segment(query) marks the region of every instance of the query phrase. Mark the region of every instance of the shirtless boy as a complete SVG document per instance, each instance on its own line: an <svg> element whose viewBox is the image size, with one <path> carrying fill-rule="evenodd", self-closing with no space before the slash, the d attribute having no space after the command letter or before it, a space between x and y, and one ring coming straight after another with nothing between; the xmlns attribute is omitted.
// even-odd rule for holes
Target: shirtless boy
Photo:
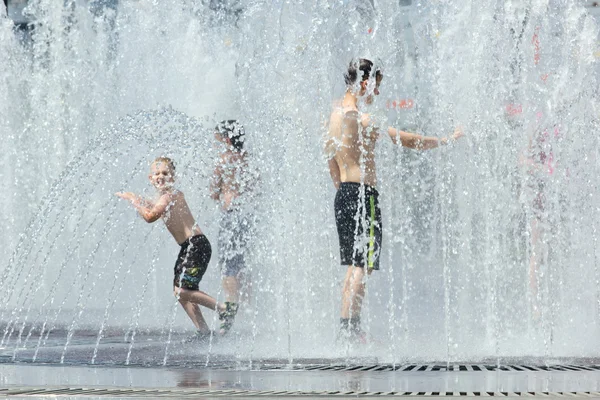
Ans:
<svg viewBox="0 0 600 400"><path fill-rule="evenodd" d="M219 261L222 271L222 283L226 297L225 304L229 315L235 316L238 309L241 283L245 284L247 293L250 284L245 267L245 255L250 234L252 219L247 209L249 208L248 199L249 192L254 183L255 179L248 167L247 153L244 149L244 143L245 135L243 126L235 120L221 121L215 128L215 138L223 146L212 177L210 188L211 198L219 203L219 207L221 211L218 243L219 253ZM225 334L231 327L233 317L221 322L220 333Z"/></svg>
<svg viewBox="0 0 600 400"><path fill-rule="evenodd" d="M158 197L155 201L143 198L130 192L120 192L115 194L119 197L130 201L144 220L150 224L162 218L167 228L177 243L181 246L174 270L173 290L175 295L197 329L196 338L200 340L204 340L210 337L211 333L198 305L200 305L219 312L219 317L222 321L231 319L224 304L220 304L211 296L199 290L199 284L208 266L212 252L210 243L195 221L185 199L183 192L174 188L175 168L173 161L166 157L159 157L151 164L149 178L152 184L156 188Z"/></svg>
<svg viewBox="0 0 600 400"><path fill-rule="evenodd" d="M363 104L371 104L374 96L378 95L383 76L379 69L374 69L372 61L366 59L350 62L345 78L347 89L343 98L335 105L330 117L329 126L329 134L326 147L331 178L337 191L334 205L336 222L339 240L341 264L347 267L343 285L341 316L340 322L342 336L356 340L365 340L360 325L360 315L365 289L365 267L368 275L374 270L378 270L382 239L382 222L378 193L376 186L375 144L381 133L369 114L361 112L359 106ZM418 150L432 149L457 139L463 135L458 129L448 138L429 137L401 131L390 127L386 130L394 145L400 141L402 146Z"/></svg>

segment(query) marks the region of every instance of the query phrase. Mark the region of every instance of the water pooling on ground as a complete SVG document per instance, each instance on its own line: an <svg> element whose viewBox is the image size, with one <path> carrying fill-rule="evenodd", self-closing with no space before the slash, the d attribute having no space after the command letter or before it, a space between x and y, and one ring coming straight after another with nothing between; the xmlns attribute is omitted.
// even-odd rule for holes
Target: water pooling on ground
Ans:
<svg viewBox="0 0 600 400"><path fill-rule="evenodd" d="M321 395L341 395L335 392L345 392L346 397L364 395L394 396L403 395L433 395L437 392L447 396L459 396L490 395L509 392L508 396L515 397L514 391L523 396L545 395L538 392L568 392L563 395L556 393L550 395L572 397L572 392L596 392L599 386L597 381L598 371L490 371L474 369L468 370L439 371L432 365L422 366L428 369L369 371L304 370L284 371L266 367L258 370L234 370L201 368L159 368L115 367L0 365L0 384L3 390L22 390L21 395L29 395L38 390L54 391L63 393L35 393L40 396L51 394L94 396L170 396L223 394L228 395L273 395L277 397L296 394L300 390L306 396L315 392L330 391ZM102 389L116 392L103 394ZM79 391L90 390L84 394Z"/></svg>
<svg viewBox="0 0 600 400"><path fill-rule="evenodd" d="M240 312L233 336L197 349L199 357L224 355L241 359L317 357L329 358L377 357L378 363L411 360L467 360L511 356L597 356L599 282L596 260L598 214L594 171L597 167L597 26L581 4L563 1L495 2L490 1L410 2L343 1L222 3L137 1L116 3L35 1L25 11L36 27L17 36L8 19L0 19L1 76L0 85L0 128L3 133L1 174L8 196L2 197L3 253L0 312L3 355L19 360L67 361L83 337L90 350L85 359L94 363L116 341L122 352L107 351L117 364L141 359L143 340L153 338L152 362L169 364L169 357L186 348L180 340L192 327L171 296L171 276L177 248L163 226L146 225L112 195L118 190L150 191L146 179L148 164L158 155L171 155L178 163L178 183L206 234L216 244L218 211L208 196L208 182L216 152L211 130L218 120L236 118L246 126L248 150L262 177L256 207L260 216L249 263L253 284L252 303ZM443 137L462 124L468 137L453 146L423 153L397 148L383 139L377 149L384 228L382 270L369 280L362 322L372 339L368 345L353 349L336 343L341 278L333 208L334 191L322 150L323 126L334 98L344 93L342 75L351 57L368 56L384 66L382 93L372 107L377 118L395 127ZM202 284L206 292L222 297L218 267L213 260ZM540 158L544 152L541 175L532 180L526 171L527 158ZM218 323L208 312L209 324Z"/></svg>

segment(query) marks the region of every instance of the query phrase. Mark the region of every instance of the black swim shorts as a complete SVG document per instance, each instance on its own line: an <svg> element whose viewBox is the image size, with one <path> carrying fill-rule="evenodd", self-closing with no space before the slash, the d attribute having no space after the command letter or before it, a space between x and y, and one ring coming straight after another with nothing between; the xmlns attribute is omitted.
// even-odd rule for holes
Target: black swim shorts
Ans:
<svg viewBox="0 0 600 400"><path fill-rule="evenodd" d="M377 270L379 269L379 258L382 240L382 223L377 190L373 187L353 182L342 182L337 192L334 205L337 229L339 238L341 265L347 266L352 265L359 267L367 267Z"/></svg>
<svg viewBox="0 0 600 400"><path fill-rule="evenodd" d="M174 269L174 286L192 290L199 290L199 284L208 266L211 257L212 251L210 243L204 234L189 237L182 245Z"/></svg>

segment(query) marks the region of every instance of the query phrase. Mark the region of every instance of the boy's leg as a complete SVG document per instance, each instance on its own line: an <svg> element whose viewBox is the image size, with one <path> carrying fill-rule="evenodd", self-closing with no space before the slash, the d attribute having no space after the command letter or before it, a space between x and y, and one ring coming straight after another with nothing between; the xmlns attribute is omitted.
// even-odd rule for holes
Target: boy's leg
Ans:
<svg viewBox="0 0 600 400"><path fill-rule="evenodd" d="M194 324L197 330L201 332L206 333L210 331L208 326L202 314L198 304L193 303L188 301L184 301L180 299L179 301L182 306Z"/></svg>
<svg viewBox="0 0 600 400"><path fill-rule="evenodd" d="M351 284L352 272L354 268L353 266L348 266L345 277L343 283L342 291L341 314L341 319L348 319L350 311L350 293L351 295L350 288Z"/></svg>
<svg viewBox="0 0 600 400"><path fill-rule="evenodd" d="M236 260L239 256L239 241L240 227L237 211L232 211L221 214L219 234L219 264L222 270L222 286L224 290L226 299L223 310L219 310L220 328L219 330L221 335L227 334L232 325L238 308L237 304L239 295L239 283L237 279L235 268L237 267Z"/></svg>
<svg viewBox="0 0 600 400"><path fill-rule="evenodd" d="M245 268L245 259L244 255L246 231L239 217L235 213L229 214L230 222L228 231L221 233L221 237L230 239L226 244L222 238L220 243L221 250L220 257L223 275L222 284L226 297L227 302L236 304L239 302L240 288L240 275Z"/></svg>
<svg viewBox="0 0 600 400"><path fill-rule="evenodd" d="M243 254L228 254L223 257L222 271L223 273L222 284L226 295L225 308L225 312L220 314L220 318L221 322L220 327L220 332L223 336L231 329L239 307L239 297L240 291L239 276L245 265ZM238 251L239 249L239 237L234 239L238 242ZM233 251L236 249L232 248L229 250Z"/></svg>
<svg viewBox="0 0 600 400"><path fill-rule="evenodd" d="M224 273L222 281L222 285L225 292L227 302L238 304L239 300L240 290L240 278L245 268L245 264L243 255L239 254L231 258L224 260L223 271Z"/></svg>
<svg viewBox="0 0 600 400"><path fill-rule="evenodd" d="M360 316L365 289L364 278L364 268L361 267L349 266L345 277L342 295L342 303L341 318L346 319L360 317Z"/></svg>
<svg viewBox="0 0 600 400"><path fill-rule="evenodd" d="M199 290L191 290L183 289L178 287L174 287L174 293L178 298L181 302L189 302L201 305L208 308L216 311L221 312L225 311L225 305L219 303L211 296L206 293Z"/></svg>
<svg viewBox="0 0 600 400"><path fill-rule="evenodd" d="M224 276L222 280L222 285L225 292L226 297L226 301L234 303L238 303L239 297L239 282L237 276Z"/></svg>
<svg viewBox="0 0 600 400"><path fill-rule="evenodd" d="M231 328L238 310L239 293L240 287L238 277L240 264L237 262L239 257L235 257L232 259L226 259L223 266L223 274L222 283L226 296L225 307L225 311L219 315L221 321L220 326L220 334L225 335Z"/></svg>
<svg viewBox="0 0 600 400"><path fill-rule="evenodd" d="M222 283L226 296L225 307L225 311L219 315L221 321L220 326L220 333L223 335L227 333L231 328L237 313L239 305L238 306L240 288L238 276L243 265L243 256L239 255L239 254L231 258L224 257L222 268L223 268L223 274Z"/></svg>

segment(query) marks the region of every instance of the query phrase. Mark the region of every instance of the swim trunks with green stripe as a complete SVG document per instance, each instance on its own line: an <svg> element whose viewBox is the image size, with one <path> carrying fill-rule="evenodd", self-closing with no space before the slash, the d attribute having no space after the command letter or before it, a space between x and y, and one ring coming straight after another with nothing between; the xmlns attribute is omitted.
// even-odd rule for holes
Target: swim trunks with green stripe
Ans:
<svg viewBox="0 0 600 400"><path fill-rule="evenodd" d="M379 270L379 258L382 240L382 222L377 190L371 186L353 182L342 182L337 192L334 205L337 229L339 238L341 265L347 266L351 265Z"/></svg>

